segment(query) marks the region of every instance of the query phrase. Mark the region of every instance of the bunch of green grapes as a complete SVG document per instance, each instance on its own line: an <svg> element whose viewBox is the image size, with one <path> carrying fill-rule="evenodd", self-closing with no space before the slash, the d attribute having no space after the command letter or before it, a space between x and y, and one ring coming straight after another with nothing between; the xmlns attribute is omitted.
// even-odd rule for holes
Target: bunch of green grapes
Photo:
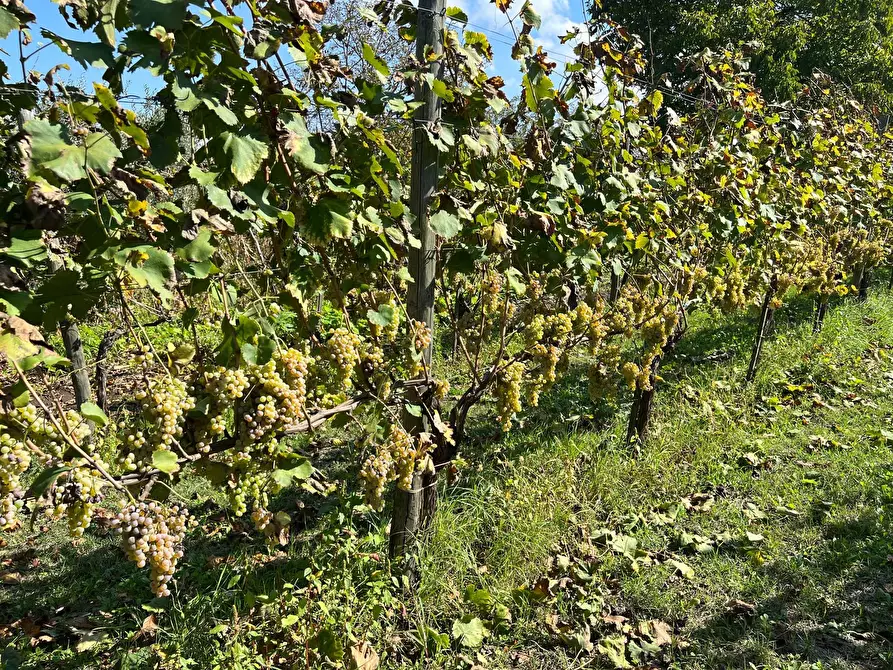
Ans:
<svg viewBox="0 0 893 670"><path fill-rule="evenodd" d="M744 308L747 304L747 298L745 288L745 278L740 268L736 266L725 276L725 290L719 303L721 310L725 313L730 313Z"/></svg>
<svg viewBox="0 0 893 670"><path fill-rule="evenodd" d="M485 314L491 314L498 311L501 306L500 295L502 291L504 280L502 274L492 269L488 269L484 274L481 284L481 295L482 307Z"/></svg>
<svg viewBox="0 0 893 670"><path fill-rule="evenodd" d="M497 417L504 431L510 431L512 419L521 409L521 386L525 371L525 367L523 363L516 361L503 368L497 375L494 392L497 402Z"/></svg>
<svg viewBox="0 0 893 670"><path fill-rule="evenodd" d="M693 269L687 266L683 271L682 282L678 290L680 299L685 299L694 294L698 288L707 276L707 272L705 268L698 266Z"/></svg>
<svg viewBox="0 0 893 670"><path fill-rule="evenodd" d="M663 349L679 322L679 315L674 306L664 305L658 312L644 323L642 327L642 335L644 342L644 348L640 364L627 363L622 366L620 371L628 385L633 389L649 390L651 386L651 365L655 358L663 353Z"/></svg>
<svg viewBox="0 0 893 670"><path fill-rule="evenodd" d="M228 412L243 396L251 384L248 376L242 369L219 366L210 370L204 371L200 377L199 384L203 389L208 399L207 422L198 426L195 435L195 447L201 453L208 453L213 439L219 439L226 431L226 417Z"/></svg>
<svg viewBox="0 0 893 670"><path fill-rule="evenodd" d="M591 355L596 355L608 335L608 326L605 316L605 302L601 297L596 295L591 300L592 304L585 302L580 302L572 314L574 334L586 338Z"/></svg>
<svg viewBox="0 0 893 670"><path fill-rule="evenodd" d="M630 390L635 390L638 388L639 382L641 376L642 370L635 362L626 362L621 367L620 372Z"/></svg>
<svg viewBox="0 0 893 670"><path fill-rule="evenodd" d="M187 530L195 522L186 509L175 505L169 508L155 502L140 502L125 507L112 522L116 530L121 536L121 544L128 558L136 563L138 568L142 568L149 564L151 572L151 588L156 597L170 596L169 584L175 571L177 563L183 556L182 544Z"/></svg>
<svg viewBox="0 0 893 670"><path fill-rule="evenodd" d="M527 387L527 399L529 404L534 407L538 406L540 395L552 387L557 379L557 370L562 358L562 349L554 344L550 345L538 344L531 349L534 365Z"/></svg>
<svg viewBox="0 0 893 670"><path fill-rule="evenodd" d="M617 371L620 365L621 355L621 349L618 344L612 343L599 348L597 361L590 365L588 372L588 391L593 403L603 399L615 398L617 391L614 381Z"/></svg>
<svg viewBox="0 0 893 670"><path fill-rule="evenodd" d="M288 350L262 366L253 366L250 370L249 378L252 391L242 402L239 411L240 420L237 427L237 443L240 458L248 460L252 452L260 451L258 444L270 454L278 446L277 434L305 420L307 363L303 354L294 350ZM281 364L282 372L277 368L277 361Z"/></svg>
<svg viewBox="0 0 893 670"><path fill-rule="evenodd" d="M274 514L263 506L257 505L252 511L251 517L257 531L263 535L267 546L274 547L284 540L279 532L290 522L289 516L282 512Z"/></svg>
<svg viewBox="0 0 893 670"><path fill-rule="evenodd" d="M3 415L2 422L14 429L22 435L27 435L29 440L38 446L41 452L38 456L43 465L47 466L62 458L69 446L63 434L58 431L54 423L42 417L34 405L29 404L22 407L12 409ZM63 416L63 424L69 427L68 436L77 444L82 444L91 433L89 424L76 412L69 410Z"/></svg>
<svg viewBox="0 0 893 670"><path fill-rule="evenodd" d="M374 509L380 511L384 505L384 490L393 469L393 463L389 450L378 448L376 452L367 458L359 474L366 502Z"/></svg>
<svg viewBox="0 0 893 670"><path fill-rule="evenodd" d="M138 351L134 356L134 362L141 367L144 371L148 371L152 366L154 359L151 347L147 344L140 346Z"/></svg>
<svg viewBox="0 0 893 670"><path fill-rule="evenodd" d="M258 532L264 532L269 528L273 521L273 513L260 505L254 507L251 514L252 520Z"/></svg>
<svg viewBox="0 0 893 670"><path fill-rule="evenodd" d="M270 474L269 463L265 463L256 459L248 460L236 455L229 460L232 466L230 474L228 497L232 509L235 515L240 517L246 513L250 504L266 508L269 503L269 496L277 494L282 488Z"/></svg>
<svg viewBox="0 0 893 670"><path fill-rule="evenodd" d="M14 438L9 432L3 431L0 434L0 529L8 529L15 526L18 514L24 506L24 492L21 485L20 477L29 468L31 461L31 456L24 441Z"/></svg>
<svg viewBox="0 0 893 670"><path fill-rule="evenodd" d="M371 377L384 366L385 359L384 352L381 347L374 345L369 345L364 348L361 358L361 364L363 371L367 377Z"/></svg>
<svg viewBox="0 0 893 670"><path fill-rule="evenodd" d="M411 347L408 364L410 376L418 376L424 372L424 367L422 363L424 353L430 346L432 342L432 334L431 330L426 323L413 319L410 322L410 329Z"/></svg>
<svg viewBox="0 0 893 670"><path fill-rule="evenodd" d="M333 364L336 372L336 378L343 388L349 388L353 385L351 381L356 367L360 360L361 340L357 334L343 327L338 327L326 343L326 350L329 358Z"/></svg>
<svg viewBox="0 0 893 670"><path fill-rule="evenodd" d="M608 332L620 333L629 338L634 336L637 325L640 321L641 297L635 289L628 285L623 289L607 315L605 321Z"/></svg>
<svg viewBox="0 0 893 670"><path fill-rule="evenodd" d="M151 381L147 390L141 390L134 396L141 404L142 416L146 424L145 430L133 429L126 433L123 443L124 450L120 457L122 466L129 471L140 469L147 470L151 468L152 454L157 450L172 450L172 446L182 437L185 417L188 412L195 408L195 398L191 396L185 382L168 374Z"/></svg>
<svg viewBox="0 0 893 670"><path fill-rule="evenodd" d="M390 394L392 386L392 380L388 370L385 366L385 354L380 346L369 344L363 349L361 360L361 367L366 381L376 389L377 395L381 398L387 398Z"/></svg>
<svg viewBox="0 0 893 670"><path fill-rule="evenodd" d="M67 473L63 483L58 483L53 490L51 499L56 517L65 514L71 536L76 539L82 537L92 518L95 506L104 499L103 488L106 482L101 473L97 470L83 465L75 467ZM101 459L95 454L91 456L98 464L103 465Z"/></svg>
<svg viewBox="0 0 893 670"><path fill-rule="evenodd" d="M418 466L424 465L424 459L431 444L429 435L420 436L416 445L411 437L399 424L392 424L385 440L377 446L375 452L365 462L360 473L360 478L363 485L367 503L375 509L380 510L383 505L383 494L386 484L391 481L396 481L397 487L403 490L410 490L414 473Z"/></svg>
<svg viewBox="0 0 893 670"><path fill-rule="evenodd" d="M293 348L278 350L275 357L282 371L282 376L302 403L306 402L307 380L312 361L309 356L305 353Z"/></svg>

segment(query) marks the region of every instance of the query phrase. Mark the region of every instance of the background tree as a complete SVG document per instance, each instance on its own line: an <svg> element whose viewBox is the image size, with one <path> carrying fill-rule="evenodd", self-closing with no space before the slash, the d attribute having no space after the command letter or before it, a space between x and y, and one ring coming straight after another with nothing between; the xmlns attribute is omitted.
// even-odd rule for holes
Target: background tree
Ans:
<svg viewBox="0 0 893 670"><path fill-rule="evenodd" d="M893 3L885 0L647 0L606 0L595 3L594 12L627 27L643 39L646 53L657 77L664 74L676 77L678 56L697 52L705 48L718 49L730 44L744 48L749 53L757 84L769 99L789 99L816 69L831 75L834 80L847 85L858 98L886 113L893 107Z"/></svg>

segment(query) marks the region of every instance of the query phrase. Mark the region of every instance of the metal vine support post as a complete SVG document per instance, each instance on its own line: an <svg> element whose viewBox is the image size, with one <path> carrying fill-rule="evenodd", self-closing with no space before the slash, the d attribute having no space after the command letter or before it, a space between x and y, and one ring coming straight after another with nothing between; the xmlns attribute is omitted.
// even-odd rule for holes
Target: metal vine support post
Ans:
<svg viewBox="0 0 893 670"><path fill-rule="evenodd" d="M422 353L425 369L430 373L432 356L434 317L434 290L436 265L435 234L429 225L428 206L438 182L438 151L428 139L428 132L437 132L441 113L440 100L428 83L433 80L419 77L415 81L414 90L415 100L425 103L416 110L413 120L413 131L410 204L415 220L415 231L421 243L419 249L409 249L409 269L413 282L409 289L407 303L408 317L427 324L432 333L432 344ZM433 506L433 497L423 495L424 486L422 473L414 473L410 491L396 490L395 494L390 534L390 554L392 558L407 557L403 572L412 578L415 572L414 560L408 556L424 519L430 510L423 509L423 501L427 501L427 507ZM420 0L417 13L416 56L420 64L430 63L430 77L438 77L440 70L440 61L429 56L441 54L445 5L445 0ZM422 412L421 418L404 413L403 422L412 435L428 430L426 412ZM420 402L425 389L418 389L408 398Z"/></svg>
<svg viewBox="0 0 893 670"><path fill-rule="evenodd" d="M761 309L758 327L745 380L749 383L755 379L760 357L766 334L767 328L771 320L773 311L772 306L772 300L774 296L777 284L777 282L774 278L765 294Z"/></svg>

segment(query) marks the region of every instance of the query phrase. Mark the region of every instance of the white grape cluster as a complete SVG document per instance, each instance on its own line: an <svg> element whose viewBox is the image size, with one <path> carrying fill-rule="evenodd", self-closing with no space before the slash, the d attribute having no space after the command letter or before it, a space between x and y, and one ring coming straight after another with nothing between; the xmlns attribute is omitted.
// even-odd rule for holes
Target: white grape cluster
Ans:
<svg viewBox="0 0 893 670"><path fill-rule="evenodd" d="M170 595L169 584L175 571L177 563L183 556L182 545L186 531L195 522L186 509L175 505L169 508L155 502L142 502L126 506L111 523L121 536L121 544L128 558L136 563L137 567L142 568L149 564L151 573L151 589L156 596L161 597Z"/></svg>
<svg viewBox="0 0 893 670"><path fill-rule="evenodd" d="M307 362L306 357L296 350L289 350L262 366L253 366L249 372L251 394L241 402L239 412L240 420L237 429L237 460L250 460L251 453L263 450L271 452L277 447L276 434L305 420ZM277 365L277 359L281 365L281 375Z"/></svg>
<svg viewBox="0 0 893 670"><path fill-rule="evenodd" d="M326 352L335 369L337 381L341 384L344 389L349 389L352 385L352 379L356 366L360 362L362 341L357 334L343 327L338 327L326 343Z"/></svg>
<svg viewBox="0 0 893 670"><path fill-rule="evenodd" d="M34 456L28 444L32 444L39 460L46 466L59 462L67 450L69 444L54 424L41 416L36 407L30 404L12 409L0 416L0 530L15 527L18 515L24 507L24 493L21 483L21 476L29 467ZM70 440L80 445L90 433L90 427L77 412L69 411L61 418L67 429ZM72 513L72 529L86 526L75 520L89 519L92 507ZM91 485L87 489L94 489L86 494L87 501L99 494L98 488ZM69 477L79 476L77 467Z"/></svg>
<svg viewBox="0 0 893 670"><path fill-rule="evenodd" d="M432 342L432 334L431 330L426 323L413 319L410 322L410 335L412 348L410 354L408 367L410 376L416 376L424 373L424 367L422 363L424 353L430 346Z"/></svg>
<svg viewBox="0 0 893 670"><path fill-rule="evenodd" d="M275 483L266 473L261 473L256 465L249 463L241 463L237 477L229 482L230 488L228 495L231 508L237 517L243 516L247 511L249 502L253 502L261 507L265 507L269 503L267 491L268 487L272 493L277 493Z"/></svg>
<svg viewBox="0 0 893 670"><path fill-rule="evenodd" d="M42 416L34 405L29 404L22 407L12 409L2 417L2 422L20 432L39 447L42 454L38 457L44 465L48 465L62 457L69 446L63 434L58 431L53 423ZM76 412L69 410L64 415L63 424L69 428L69 437L77 444L81 445L90 434L90 425Z"/></svg>
<svg viewBox="0 0 893 670"><path fill-rule="evenodd" d="M145 430L135 429L128 431L124 439L124 448L120 457L122 467L127 471L146 470L151 467L152 455L156 450L170 450L182 437L186 413L195 408L195 400L184 381L169 375L165 375L150 382L148 389L139 391L134 397L141 403L142 415L147 425Z"/></svg>
<svg viewBox="0 0 893 670"><path fill-rule="evenodd" d="M64 482L59 482L53 490L51 500L54 506L55 516L66 515L70 534L75 539L81 538L92 519L95 506L103 500L104 496L102 490L105 484L105 480L99 471L88 467L75 467L66 474ZM94 454L92 458L102 466L101 458Z"/></svg>
<svg viewBox="0 0 893 670"><path fill-rule="evenodd" d="M433 445L429 434L420 435L416 443L407 431L397 424L391 424L386 438L366 460L359 475L364 489L366 502L374 509L381 510L384 502L383 498L385 486L391 481L396 481L397 487L403 490L410 490L414 472L426 466L431 460L427 455Z"/></svg>
<svg viewBox="0 0 893 670"><path fill-rule="evenodd" d="M147 344L140 346L133 358L135 363L140 366L143 370L147 370L151 368L154 358L151 347Z"/></svg>
<svg viewBox="0 0 893 670"><path fill-rule="evenodd" d="M226 419L228 412L243 396L250 385L249 376L242 370L219 366L203 373L200 379L200 384L208 399L207 422L198 425L195 432L195 446L197 451L201 453L209 453L212 440L219 438L225 433L227 424Z"/></svg>
<svg viewBox="0 0 893 670"><path fill-rule="evenodd" d="M482 294L481 292L482 307L485 314L491 314L499 310L500 304L499 296L502 291L504 282L502 274L491 269L486 271L482 279L481 286Z"/></svg>
<svg viewBox="0 0 893 670"><path fill-rule="evenodd" d="M504 431L510 431L514 414L521 412L521 386L525 370L524 364L518 360L501 369L497 376L494 392L497 402L497 417Z"/></svg>
<svg viewBox="0 0 893 670"><path fill-rule="evenodd" d="M538 407L540 395L551 388L557 379L557 370L562 359L562 349L554 344L546 345L537 343L531 350L535 364L532 371L531 378L527 386L526 392L528 403L533 407Z"/></svg>
<svg viewBox="0 0 893 670"><path fill-rule="evenodd" d="M20 477L29 467L31 460L30 453L23 442L15 438L4 430L0 435L0 529L9 529L16 525L18 513L22 510L24 503L24 492L21 485Z"/></svg>
<svg viewBox="0 0 893 670"><path fill-rule="evenodd" d="M263 507L258 505L252 511L251 517L257 531L262 533L265 532L273 521L273 513Z"/></svg>

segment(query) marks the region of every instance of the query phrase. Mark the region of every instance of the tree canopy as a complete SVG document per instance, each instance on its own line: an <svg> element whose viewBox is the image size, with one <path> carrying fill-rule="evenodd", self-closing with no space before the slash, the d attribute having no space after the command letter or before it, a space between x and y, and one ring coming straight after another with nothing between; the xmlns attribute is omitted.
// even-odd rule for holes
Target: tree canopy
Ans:
<svg viewBox="0 0 893 670"><path fill-rule="evenodd" d="M656 74L675 75L680 54L692 54L705 48L718 49L730 44L744 48L749 53L757 84L770 99L789 99L817 69L850 87L855 96L887 112L893 104L893 3L883 0L605 0L595 3L594 11L628 28L642 37Z"/></svg>

